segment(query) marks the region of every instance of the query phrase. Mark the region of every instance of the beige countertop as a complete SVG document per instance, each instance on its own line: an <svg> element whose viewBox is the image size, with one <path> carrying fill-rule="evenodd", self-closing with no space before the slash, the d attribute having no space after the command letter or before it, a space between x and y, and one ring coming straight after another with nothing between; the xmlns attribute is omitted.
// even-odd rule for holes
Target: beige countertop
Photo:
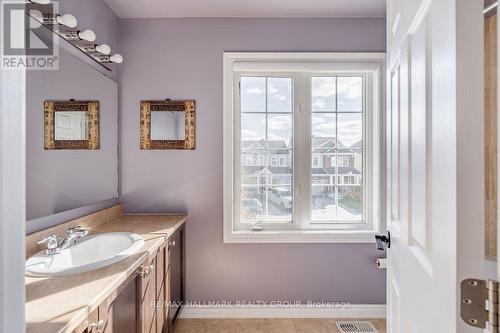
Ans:
<svg viewBox="0 0 500 333"><path fill-rule="evenodd" d="M187 215L123 215L104 224L96 226L90 234L121 231L135 233L141 235L145 241L143 249L137 253L121 261L100 269L80 274L46 278L40 278L26 277L26 317L27 333L62 333L71 332L87 319L90 313L94 310L152 254L187 220Z"/></svg>

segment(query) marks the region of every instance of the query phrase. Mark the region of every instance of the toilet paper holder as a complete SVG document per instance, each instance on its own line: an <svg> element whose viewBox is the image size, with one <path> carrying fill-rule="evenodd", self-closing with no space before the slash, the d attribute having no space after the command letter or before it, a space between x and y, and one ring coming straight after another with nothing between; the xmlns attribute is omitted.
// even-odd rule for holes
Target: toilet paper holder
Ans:
<svg viewBox="0 0 500 333"><path fill-rule="evenodd" d="M379 269L386 269L387 265L387 259L385 258L380 258L376 259L376 264Z"/></svg>

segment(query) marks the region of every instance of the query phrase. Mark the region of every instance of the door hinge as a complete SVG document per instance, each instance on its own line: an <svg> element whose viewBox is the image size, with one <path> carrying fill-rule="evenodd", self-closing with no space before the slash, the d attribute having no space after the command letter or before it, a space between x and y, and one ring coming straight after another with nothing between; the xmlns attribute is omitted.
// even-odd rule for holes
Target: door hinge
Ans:
<svg viewBox="0 0 500 333"><path fill-rule="evenodd" d="M498 325L499 321L499 311L498 296L499 282L490 280L489 281L477 279L466 279L461 282L461 296L460 294L461 303L460 308L461 318L469 325L480 328L484 328L493 333L498 333L499 329Z"/></svg>

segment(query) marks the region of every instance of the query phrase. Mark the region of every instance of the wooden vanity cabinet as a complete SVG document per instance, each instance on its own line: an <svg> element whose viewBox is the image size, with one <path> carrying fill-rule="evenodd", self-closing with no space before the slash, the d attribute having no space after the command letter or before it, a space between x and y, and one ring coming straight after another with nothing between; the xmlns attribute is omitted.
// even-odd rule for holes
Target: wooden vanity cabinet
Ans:
<svg viewBox="0 0 500 333"><path fill-rule="evenodd" d="M173 328L180 311L184 298L184 230L182 226L133 274L89 316L88 321L73 333L173 333Z"/></svg>

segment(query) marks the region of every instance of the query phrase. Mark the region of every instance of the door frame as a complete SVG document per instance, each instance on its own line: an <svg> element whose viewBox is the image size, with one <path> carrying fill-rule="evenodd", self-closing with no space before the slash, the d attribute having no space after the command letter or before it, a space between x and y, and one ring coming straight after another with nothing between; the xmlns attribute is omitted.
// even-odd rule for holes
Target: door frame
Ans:
<svg viewBox="0 0 500 333"><path fill-rule="evenodd" d="M25 123L25 96L26 74L24 70L0 70L0 245L0 294L2 298L0 304L0 331L18 333L25 332L25 239L26 222L25 213L25 180L26 176L25 153L26 140Z"/></svg>

